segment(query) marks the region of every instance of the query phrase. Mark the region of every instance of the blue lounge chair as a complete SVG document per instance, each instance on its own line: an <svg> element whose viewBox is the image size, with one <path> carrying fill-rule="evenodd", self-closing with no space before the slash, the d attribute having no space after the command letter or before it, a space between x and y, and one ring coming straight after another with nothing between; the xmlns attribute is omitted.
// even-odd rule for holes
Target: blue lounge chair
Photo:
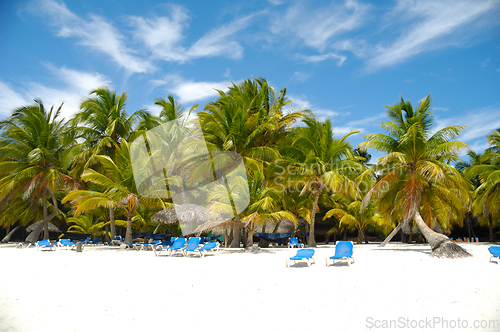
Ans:
<svg viewBox="0 0 500 332"><path fill-rule="evenodd" d="M56 246L62 249L68 249L68 250L72 249L76 249L76 244L71 241L72 240L66 239L60 239L56 244Z"/></svg>
<svg viewBox="0 0 500 332"><path fill-rule="evenodd" d="M177 238L172 245L168 250L170 256L174 255L178 252L182 252L182 250L186 245L186 239L184 238Z"/></svg>
<svg viewBox="0 0 500 332"><path fill-rule="evenodd" d="M88 244L92 245L96 245L100 242L100 238L96 238Z"/></svg>
<svg viewBox="0 0 500 332"><path fill-rule="evenodd" d="M500 246L490 246L488 249L492 256L491 256L489 261L492 262L492 260L496 259L497 260L497 264L500 263Z"/></svg>
<svg viewBox="0 0 500 332"><path fill-rule="evenodd" d="M175 237L168 241L164 241L158 245L154 246L153 250L156 256L161 256L163 252L165 252L170 255L170 249L174 246L172 245L176 244L176 246L181 245L179 249L183 247L185 243L185 239L183 238L179 238Z"/></svg>
<svg viewBox="0 0 500 332"><path fill-rule="evenodd" d="M200 237L190 237L188 241L186 247L182 249L181 250L184 256L186 256L190 253L195 251L199 246L201 241Z"/></svg>
<svg viewBox="0 0 500 332"><path fill-rule="evenodd" d="M290 239L289 237L288 247L290 248L294 248L294 246L295 246L299 247L304 248L304 244L302 242L301 243L297 237L291 237Z"/></svg>
<svg viewBox="0 0 500 332"><path fill-rule="evenodd" d="M347 262L350 267L351 262L354 263L354 258L352 257L353 253L353 246L352 242L348 241L339 241L335 247L335 255L330 257L326 258L326 266L328 266L331 259L333 264L337 261L347 261Z"/></svg>
<svg viewBox="0 0 500 332"><path fill-rule="evenodd" d="M315 253L314 249L299 249L296 255L286 260L286 266L289 267L291 261L295 261L294 262L295 265L296 261L301 261L305 259L307 262L308 267L310 267L311 262L315 263L314 254Z"/></svg>
<svg viewBox="0 0 500 332"><path fill-rule="evenodd" d="M56 250L56 246L50 243L50 241L45 239L46 240L42 240L35 243L37 250L49 250L51 251Z"/></svg>
<svg viewBox="0 0 500 332"><path fill-rule="evenodd" d="M174 237L169 240L167 240L163 241L158 244L154 245L150 245L151 249L154 251L157 256L161 254L161 251L167 251L168 253L168 250L172 245L177 238L178 237Z"/></svg>
<svg viewBox="0 0 500 332"><path fill-rule="evenodd" d="M211 242L209 242L205 243L202 247L195 249L194 252L199 252L197 253L201 256L199 257L204 257L205 254L209 252L211 252L215 254L217 254L219 249L219 242L215 241Z"/></svg>

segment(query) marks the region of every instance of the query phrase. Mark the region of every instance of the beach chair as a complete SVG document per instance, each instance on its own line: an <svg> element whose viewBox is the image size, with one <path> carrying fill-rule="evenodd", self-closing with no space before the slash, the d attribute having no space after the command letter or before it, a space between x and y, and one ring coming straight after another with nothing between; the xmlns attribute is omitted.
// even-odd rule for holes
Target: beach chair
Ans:
<svg viewBox="0 0 500 332"><path fill-rule="evenodd" d="M351 262L354 263L354 260L352 256L353 254L353 246L352 242L348 241L338 241L336 246L335 247L335 255L330 257L326 258L326 267L327 265L328 267L330 259L334 264L336 261L347 261L347 262L350 267Z"/></svg>
<svg viewBox="0 0 500 332"><path fill-rule="evenodd" d="M196 249L199 247L201 239L199 238L201 237L193 237L189 238L185 248L181 249L181 253L182 252L184 256L186 256L191 253Z"/></svg>
<svg viewBox="0 0 500 332"><path fill-rule="evenodd" d="M154 246L153 250L156 256L161 256L163 252L167 253L167 255L171 253L169 251L175 243L180 239L182 243L181 248L183 247L185 243L185 239L182 239L175 237L168 241L164 241L158 245Z"/></svg>
<svg viewBox="0 0 500 332"><path fill-rule="evenodd" d="M209 242L205 243L202 247L196 249L192 252L196 252L201 256L199 257L204 257L206 253L214 253L215 255L218 254L219 246L219 242L215 241L211 242Z"/></svg>
<svg viewBox="0 0 500 332"><path fill-rule="evenodd" d="M148 243L134 244L134 249L142 250L146 249L151 248L154 246L158 245L162 242L159 240L155 240L150 243Z"/></svg>
<svg viewBox="0 0 500 332"><path fill-rule="evenodd" d="M182 249L185 247L186 243L186 239L184 238L179 238L175 240L172 245L168 250L169 255L172 256L176 254L178 252L182 252Z"/></svg>
<svg viewBox="0 0 500 332"><path fill-rule="evenodd" d="M291 237L290 239L289 237L288 247L290 248L294 248L294 246L297 246L297 248L299 247L304 248L304 244L302 242L301 243L297 237Z"/></svg>
<svg viewBox="0 0 500 332"><path fill-rule="evenodd" d="M287 259L286 262L286 266L289 267L292 260L293 262L294 260L294 264L298 261L306 260L308 267L310 267L311 263L315 263L314 254L315 253L314 249L299 249L296 255Z"/></svg>
<svg viewBox="0 0 500 332"><path fill-rule="evenodd" d="M56 246L51 243L50 242L50 241L46 239L44 240L43 240L36 242L36 249L40 251L44 250L48 250L51 251L56 250Z"/></svg>
<svg viewBox="0 0 500 332"><path fill-rule="evenodd" d="M76 244L71 241L72 240L66 239L60 239L55 245L61 249L65 249L69 250L72 249L76 249Z"/></svg>
<svg viewBox="0 0 500 332"><path fill-rule="evenodd" d="M36 244L36 243L20 242L16 243L15 242L16 248L28 248L33 245L34 247Z"/></svg>
<svg viewBox="0 0 500 332"><path fill-rule="evenodd" d="M498 265L500 262L500 246L490 246L488 249L492 256L491 256L489 261L491 262L496 259Z"/></svg>
<svg viewBox="0 0 500 332"><path fill-rule="evenodd" d="M88 244L92 245L96 245L100 242L100 238L96 238Z"/></svg>

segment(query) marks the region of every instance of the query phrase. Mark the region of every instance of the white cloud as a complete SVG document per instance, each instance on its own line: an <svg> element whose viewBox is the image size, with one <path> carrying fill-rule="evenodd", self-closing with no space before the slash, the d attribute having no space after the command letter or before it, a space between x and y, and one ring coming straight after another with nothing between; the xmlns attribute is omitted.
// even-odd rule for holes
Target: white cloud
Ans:
<svg viewBox="0 0 500 332"><path fill-rule="evenodd" d="M213 82L198 82L191 80L187 80L178 75L168 75L162 80L156 80L152 83L156 86L164 86L167 93L175 95L181 104L191 103L213 97L219 96L219 94L216 90L228 91L228 87L232 85L231 81Z"/></svg>
<svg viewBox="0 0 500 332"><path fill-rule="evenodd" d="M454 1L456 0L443 1L425 0L421 1L409 0L400 0L397 6L387 19L391 23L389 27L394 30L393 24L403 25L402 33L398 39L389 45L378 45L368 63L368 70L374 70L399 63L411 57L423 52L453 45L460 45L463 41L462 37L466 33L473 33L470 29L466 30L469 24L477 20L498 6L499 2L494 0L486 0L482 1L470 0Z"/></svg>
<svg viewBox="0 0 500 332"><path fill-rule="evenodd" d="M292 79L293 79L300 82L304 82L308 80L312 77L313 73L311 72L303 72L295 71L293 75L292 74Z"/></svg>
<svg viewBox="0 0 500 332"><path fill-rule="evenodd" d="M10 115L13 109L24 105L29 105L33 104L33 99L40 99L47 108L53 106L57 109L63 102L64 104L61 110L61 117L68 119L78 111L81 102L92 90L102 86L109 85L110 81L104 76L98 73L91 73L68 69L64 67L59 68L49 65L46 67L51 71L53 76L60 79L60 88L54 87L49 87L37 82L30 82L19 88L19 92L15 92L10 86L0 81L0 114L2 117Z"/></svg>
<svg viewBox="0 0 500 332"><path fill-rule="evenodd" d="M459 139L469 144L474 147L482 147L482 149L487 148L485 137L492 132L500 127L500 106L496 105L492 106L476 109L457 117L447 118L442 118L440 117L436 118L436 125L433 132L437 131L447 126L454 125L459 125L466 126L464 132L460 135Z"/></svg>
<svg viewBox="0 0 500 332"><path fill-rule="evenodd" d="M347 0L344 4L340 5L333 3L322 7L314 6L306 6L306 3L297 3L287 9L285 13L280 13L278 17L272 16L271 32L276 35L292 34L306 45L322 52L330 44L333 37L337 36L345 32L354 30L362 25L369 6L357 2L353 0Z"/></svg>
<svg viewBox="0 0 500 332"><path fill-rule="evenodd" d="M136 72L143 73L153 70L153 66L147 61L145 61L133 55L134 51L125 46L125 37L104 18L96 15L89 15L89 19L82 19L69 10L63 2L58 2L54 0L40 0L34 9L48 19L50 24L56 28L58 36L66 38L73 37L78 40L78 44L108 55L118 64L130 72Z"/></svg>
<svg viewBox="0 0 500 332"><path fill-rule="evenodd" d="M321 62L329 59L333 59L337 60L337 66L341 66L346 59L346 56L340 55L333 53L327 53L325 54L308 56L302 55L300 55L296 56L300 59L304 60L306 63L311 62Z"/></svg>
<svg viewBox="0 0 500 332"><path fill-rule="evenodd" d="M142 17L130 16L130 24L137 29L133 32L135 38L141 42L153 53L154 57L168 61L176 61L183 62L187 60L186 50L180 44L183 38L183 30L187 25L189 18L185 10L181 6L171 5L170 8L171 17L158 17L150 19L146 19Z"/></svg>
<svg viewBox="0 0 500 332"><path fill-rule="evenodd" d="M187 55L194 58L199 57L225 55L230 58L235 59L240 59L243 55L243 49L239 42L235 41L236 37L235 36L238 32L246 28L250 24L250 20L256 15L251 15L235 20L209 32L192 45L187 52Z"/></svg>
<svg viewBox="0 0 500 332"><path fill-rule="evenodd" d="M29 104L30 100L26 98L16 91L7 83L0 81L0 117L2 119L11 115L14 109Z"/></svg>

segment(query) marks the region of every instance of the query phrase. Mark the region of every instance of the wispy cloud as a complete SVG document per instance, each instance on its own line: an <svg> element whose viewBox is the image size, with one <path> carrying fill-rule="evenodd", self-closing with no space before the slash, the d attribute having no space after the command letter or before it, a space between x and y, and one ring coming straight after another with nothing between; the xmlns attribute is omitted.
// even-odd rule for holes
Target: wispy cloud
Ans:
<svg viewBox="0 0 500 332"><path fill-rule="evenodd" d="M316 62L321 62L330 59L335 59L337 63L338 66L341 66L346 59L346 56L335 54L337 53L327 53L325 54L308 56L299 54L297 57L307 63Z"/></svg>
<svg viewBox="0 0 500 332"><path fill-rule="evenodd" d="M40 0L36 2L37 6L32 10L48 18L49 24L56 28L58 37L68 38L72 37L77 39L77 43L81 45L110 56L115 62L130 72L135 72L144 73L152 70L153 66L148 62L133 55L134 51L125 46L125 37L104 18L96 15L90 14L88 19L82 19L68 9L64 3L53 0Z"/></svg>
<svg viewBox="0 0 500 332"><path fill-rule="evenodd" d="M236 42L236 34L242 30L247 28L255 14L254 14L241 18L237 19L227 24L213 30L209 32L192 45L187 52L187 55L191 57L199 57L224 55L229 58L238 59L243 56L243 48L237 40Z"/></svg>
<svg viewBox="0 0 500 332"><path fill-rule="evenodd" d="M164 17L146 18L135 16L129 17L130 24L137 29L133 33L135 39L144 44L152 53L154 58L170 61L184 62L188 59L185 48L180 45L183 38L183 30L188 24L189 18L186 12L182 7L175 5L169 5L170 17Z"/></svg>
<svg viewBox="0 0 500 332"><path fill-rule="evenodd" d="M94 89L100 86L109 86L110 82L108 78L98 73L91 73L70 69L63 67L55 67L51 65L47 65L48 70L55 78L59 79L59 87L50 87L38 82L29 82L16 89L17 93L6 83L0 81L0 116L4 117L10 115L13 110L18 107L32 104L35 98L41 99L45 106L49 107L53 105L57 107L63 103L64 104L61 110L61 116L68 119L78 111L81 101Z"/></svg>
<svg viewBox="0 0 500 332"><path fill-rule="evenodd" d="M500 105L493 105L491 106L485 107L473 110L457 117L450 117L448 118L436 117L436 125L434 129L436 131L450 125L466 124L466 128L459 138L472 146L477 146L482 147L483 149L487 147L485 137L492 132L500 127Z"/></svg>
<svg viewBox="0 0 500 332"><path fill-rule="evenodd" d="M219 96L219 94L216 90L226 91L232 83L230 81L214 82L197 82L189 79L185 79L178 75L168 75L162 80L155 80L152 82L156 87L160 86L164 86L165 91L174 95L179 98L180 103L191 103L207 99L211 97Z"/></svg>
<svg viewBox="0 0 500 332"><path fill-rule="evenodd" d="M282 14L277 18L274 15L272 18L271 33L282 36L290 34L306 45L322 52L331 44L333 38L345 32L354 30L362 25L369 6L353 0L347 0L342 4L332 3L325 6L313 6L305 2L299 2L291 6Z"/></svg>
<svg viewBox="0 0 500 332"><path fill-rule="evenodd" d="M15 109L29 103L29 99L26 98L14 90L8 83L0 81L0 118L4 119L9 116L13 111Z"/></svg>
<svg viewBox="0 0 500 332"><path fill-rule="evenodd" d="M398 5L386 18L390 23L387 28L403 30L401 34L394 42L385 45L381 44L377 45L367 65L368 70L372 71L399 63L418 54L439 48L463 44L463 35L475 33L469 29L470 24L488 13L500 4L496 0L486 0L482 1L474 0L457 1L451 0L444 1L424 0L420 1L412 0L399 0Z"/></svg>

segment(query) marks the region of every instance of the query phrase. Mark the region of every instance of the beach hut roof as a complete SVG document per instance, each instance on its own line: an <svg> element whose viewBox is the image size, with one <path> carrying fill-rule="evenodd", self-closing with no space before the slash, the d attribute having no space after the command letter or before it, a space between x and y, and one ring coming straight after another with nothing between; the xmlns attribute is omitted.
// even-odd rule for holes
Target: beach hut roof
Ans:
<svg viewBox="0 0 500 332"><path fill-rule="evenodd" d="M53 224L49 222L48 225L48 230L52 232L60 232L60 230ZM36 226L37 227L42 221L42 220L39 221L34 223L25 229L29 232L32 232Z"/></svg>
<svg viewBox="0 0 500 332"><path fill-rule="evenodd" d="M178 222L190 222L203 223L211 220L211 217L206 213L206 209L201 206L193 204L184 204L173 208L173 207L162 210L158 212L152 216L151 221L157 223L172 224Z"/></svg>

